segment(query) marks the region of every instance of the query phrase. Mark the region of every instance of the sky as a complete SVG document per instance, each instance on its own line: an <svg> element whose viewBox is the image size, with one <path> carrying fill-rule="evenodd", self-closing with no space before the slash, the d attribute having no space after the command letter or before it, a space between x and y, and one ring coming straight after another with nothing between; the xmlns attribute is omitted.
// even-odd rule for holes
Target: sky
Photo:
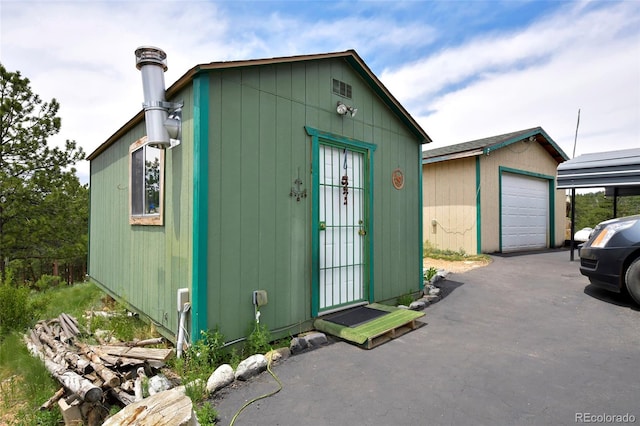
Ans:
<svg viewBox="0 0 640 426"><path fill-rule="evenodd" d="M143 96L140 72L135 68L135 48L145 45L158 46L167 53L166 88L199 63L355 50L434 141L423 148L429 149L540 126L570 158L581 154L640 147L640 1L451 0L447 1L301 1L207 1L203 0L169 1L0 0L0 62L9 71L18 71L31 81L31 89L46 101L56 98L60 102L61 132L48 142L59 146L66 140L75 140L88 155L142 109ZM76 165L81 182L89 181L88 161ZM580 109L580 118L576 143L576 128Z"/></svg>

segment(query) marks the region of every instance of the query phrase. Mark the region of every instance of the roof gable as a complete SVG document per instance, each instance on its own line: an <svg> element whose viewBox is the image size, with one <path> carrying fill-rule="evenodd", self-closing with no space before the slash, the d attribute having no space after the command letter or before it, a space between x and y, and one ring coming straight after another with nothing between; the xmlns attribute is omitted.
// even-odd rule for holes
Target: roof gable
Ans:
<svg viewBox="0 0 640 426"><path fill-rule="evenodd" d="M541 127L533 128L466 142L429 150L423 152L423 164L433 163L443 161L472 156L485 155L491 152L505 147L514 143L526 140L539 143L559 164L569 159L563 151Z"/></svg>
<svg viewBox="0 0 640 426"><path fill-rule="evenodd" d="M207 71L290 63L323 60L338 58L344 59L393 112L410 131L420 143L429 143L433 141L417 122L375 75L356 52L352 49L343 52L339 52L261 59L215 62L197 65L189 70L166 90L166 98L170 99L185 86L191 83L196 75ZM92 160L134 126L141 122L144 117L144 111L141 111L130 120L87 157Z"/></svg>

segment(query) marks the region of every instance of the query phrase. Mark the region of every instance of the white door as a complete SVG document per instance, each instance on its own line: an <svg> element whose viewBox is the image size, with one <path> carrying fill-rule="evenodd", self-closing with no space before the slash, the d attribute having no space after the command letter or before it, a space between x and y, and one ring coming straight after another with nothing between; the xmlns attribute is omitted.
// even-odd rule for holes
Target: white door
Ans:
<svg viewBox="0 0 640 426"><path fill-rule="evenodd" d="M548 247L549 209L549 188L547 180L519 174L502 173L501 212L501 248L503 252L538 249Z"/></svg>
<svg viewBox="0 0 640 426"><path fill-rule="evenodd" d="M355 304L366 300L366 293L364 289L365 261L366 257L364 252L366 236L365 221L365 154L336 146L320 144L319 159L319 312L326 311Z"/></svg>

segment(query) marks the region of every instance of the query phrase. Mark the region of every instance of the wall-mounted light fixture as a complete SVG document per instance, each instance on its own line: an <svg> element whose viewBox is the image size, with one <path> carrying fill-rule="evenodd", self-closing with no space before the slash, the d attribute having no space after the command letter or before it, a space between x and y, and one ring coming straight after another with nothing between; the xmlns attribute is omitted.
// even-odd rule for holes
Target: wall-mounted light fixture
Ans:
<svg viewBox="0 0 640 426"><path fill-rule="evenodd" d="M336 110L338 114L343 115L345 115L350 114L351 118L355 116L358 110L358 109L351 106L349 106L345 104L340 101L338 101Z"/></svg>

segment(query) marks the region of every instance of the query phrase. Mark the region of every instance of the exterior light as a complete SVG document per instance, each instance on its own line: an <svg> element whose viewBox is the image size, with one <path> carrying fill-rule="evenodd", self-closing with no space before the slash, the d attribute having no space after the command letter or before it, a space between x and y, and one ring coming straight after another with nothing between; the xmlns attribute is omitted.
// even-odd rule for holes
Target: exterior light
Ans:
<svg viewBox="0 0 640 426"><path fill-rule="evenodd" d="M351 106L349 106L345 104L340 101L338 101L337 105L336 110L339 115L345 115L350 114L351 118L355 116L358 110L358 109Z"/></svg>

